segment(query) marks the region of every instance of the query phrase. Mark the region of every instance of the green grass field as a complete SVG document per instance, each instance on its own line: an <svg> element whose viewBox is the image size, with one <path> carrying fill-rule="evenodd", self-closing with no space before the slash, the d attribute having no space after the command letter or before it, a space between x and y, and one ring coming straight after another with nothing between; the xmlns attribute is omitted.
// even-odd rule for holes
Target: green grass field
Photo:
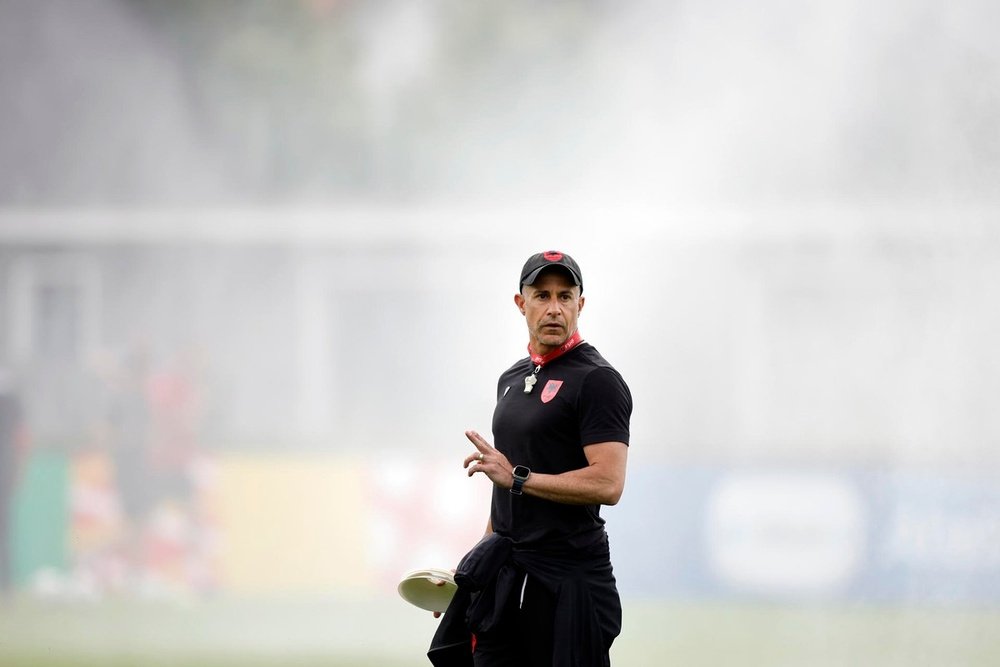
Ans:
<svg viewBox="0 0 1000 667"><path fill-rule="evenodd" d="M51 667L397 667L429 665L423 654L437 622L429 615L394 599L364 600L217 600L169 604L120 601L93 603L47 603L24 599L0 603L0 666ZM936 608L817 607L625 601L625 627L611 654L616 667L691 666L931 666L1000 665L1000 610L963 610Z"/></svg>

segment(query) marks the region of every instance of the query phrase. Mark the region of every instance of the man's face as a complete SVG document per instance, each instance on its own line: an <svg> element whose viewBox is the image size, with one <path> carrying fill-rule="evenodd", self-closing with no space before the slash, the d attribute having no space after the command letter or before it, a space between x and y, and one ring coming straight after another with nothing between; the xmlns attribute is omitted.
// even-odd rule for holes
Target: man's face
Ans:
<svg viewBox="0 0 1000 667"><path fill-rule="evenodd" d="M577 330L578 318L585 302L580 289L563 270L554 269L542 272L533 285L523 285L521 293L515 295L515 303L525 317L529 333L531 349L537 354L544 355L562 345Z"/></svg>

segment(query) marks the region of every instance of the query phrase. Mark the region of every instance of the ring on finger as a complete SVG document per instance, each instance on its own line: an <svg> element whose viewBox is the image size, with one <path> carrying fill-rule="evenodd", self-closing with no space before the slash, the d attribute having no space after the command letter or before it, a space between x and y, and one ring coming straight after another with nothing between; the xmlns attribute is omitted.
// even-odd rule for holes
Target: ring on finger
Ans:
<svg viewBox="0 0 1000 667"><path fill-rule="evenodd" d="M480 462L482 462L484 459L484 455L483 453L479 453L478 457L477 457Z"/></svg>

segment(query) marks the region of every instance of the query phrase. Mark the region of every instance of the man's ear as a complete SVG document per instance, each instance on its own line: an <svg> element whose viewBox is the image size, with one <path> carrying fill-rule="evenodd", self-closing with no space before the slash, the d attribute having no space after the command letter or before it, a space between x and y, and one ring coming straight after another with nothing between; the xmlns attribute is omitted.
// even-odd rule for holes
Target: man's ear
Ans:
<svg viewBox="0 0 1000 667"><path fill-rule="evenodd" d="M514 296L514 301L516 305L523 316L525 313L525 300L522 294L516 293Z"/></svg>
<svg viewBox="0 0 1000 667"><path fill-rule="evenodd" d="M584 307L585 302L585 298L581 295L579 298L579 302L578 313L582 313L582 311Z"/></svg>

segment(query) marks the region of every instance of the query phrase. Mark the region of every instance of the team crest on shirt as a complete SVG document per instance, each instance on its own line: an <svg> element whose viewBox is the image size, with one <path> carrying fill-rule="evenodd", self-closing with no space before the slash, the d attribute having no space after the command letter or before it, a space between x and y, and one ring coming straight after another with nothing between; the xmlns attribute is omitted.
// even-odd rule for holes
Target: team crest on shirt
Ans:
<svg viewBox="0 0 1000 667"><path fill-rule="evenodd" d="M548 403L554 398L563 384L563 380L548 380L543 389L540 398L543 403Z"/></svg>

